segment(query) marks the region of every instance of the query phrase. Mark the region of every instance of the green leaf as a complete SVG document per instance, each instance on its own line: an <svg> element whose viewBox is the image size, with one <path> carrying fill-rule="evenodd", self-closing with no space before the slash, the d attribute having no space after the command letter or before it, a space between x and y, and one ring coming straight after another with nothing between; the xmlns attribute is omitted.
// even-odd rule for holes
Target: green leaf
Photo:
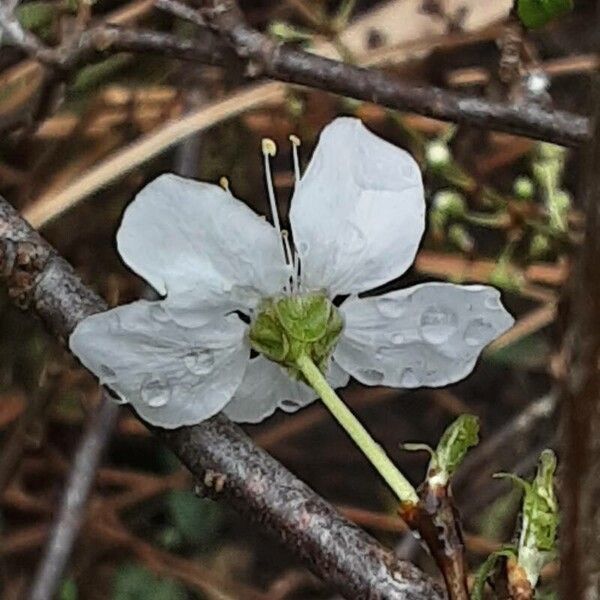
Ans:
<svg viewBox="0 0 600 600"><path fill-rule="evenodd" d="M573 0L518 0L517 9L517 13L519 18L524 25L529 28L537 28L546 24L550 21L569 12L573 9Z"/></svg>
<svg viewBox="0 0 600 600"><path fill-rule="evenodd" d="M471 600L484 600L485 595L485 584L487 580L492 574L500 558L505 557L516 557L518 551L513 547L506 547L491 554L478 569L474 579L473 587L471 591Z"/></svg>
<svg viewBox="0 0 600 600"><path fill-rule="evenodd" d="M442 436L435 452L435 458L430 463L430 470L436 479L440 479L440 483L445 484L454 473L463 460L468 450L472 447L478 444L479 424L477 417L470 415L461 415L448 427Z"/></svg>
<svg viewBox="0 0 600 600"><path fill-rule="evenodd" d="M120 568L115 577L112 600L146 600L150 598L153 600L184 600L188 597L185 588L176 582L168 579L160 579L150 572L141 566L133 564Z"/></svg>
<svg viewBox="0 0 600 600"><path fill-rule="evenodd" d="M223 511L217 503L209 499L198 498L193 492L186 490L173 490L167 497L167 504L171 521L182 538L193 544L204 547L210 544L216 537L223 521Z"/></svg>

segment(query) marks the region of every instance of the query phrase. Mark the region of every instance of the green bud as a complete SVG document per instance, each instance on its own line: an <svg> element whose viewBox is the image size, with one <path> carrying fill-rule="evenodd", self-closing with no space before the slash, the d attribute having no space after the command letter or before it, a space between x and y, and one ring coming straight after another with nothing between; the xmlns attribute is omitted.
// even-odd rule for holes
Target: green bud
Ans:
<svg viewBox="0 0 600 600"><path fill-rule="evenodd" d="M554 489L554 476L556 469L556 456L552 450L547 449L542 452L534 480L530 483L514 475L504 473L496 474L495 477L508 478L512 480L523 489L524 493L522 508L522 525L518 547L518 563L523 568L532 587L536 586L541 571L544 565L551 560L555 549L559 518L558 504Z"/></svg>
<svg viewBox="0 0 600 600"><path fill-rule="evenodd" d="M549 238L545 235L541 233L537 233L532 237L529 249L529 257L535 260L541 259L548 255L551 249L551 244Z"/></svg>
<svg viewBox="0 0 600 600"><path fill-rule="evenodd" d="M305 30L300 29L283 21L275 21L270 24L268 31L271 35L286 43L295 42L304 42L312 40L312 34Z"/></svg>
<svg viewBox="0 0 600 600"><path fill-rule="evenodd" d="M515 195L518 199L524 200L528 200L533 198L535 191L535 187L533 182L530 177L524 176L520 176L515 179L513 186L513 191Z"/></svg>
<svg viewBox="0 0 600 600"><path fill-rule="evenodd" d="M432 457L429 468L428 479L438 485L446 485L463 460L469 448L478 444L479 422L476 416L470 415L461 415L445 430L435 451L435 458Z"/></svg>
<svg viewBox="0 0 600 600"><path fill-rule="evenodd" d="M485 584L488 578L492 576L496 568L497 564L501 558L514 558L517 556L517 552L516 548L510 547L506 547L490 554L486 560L481 565L478 569L475 576L471 593L471 600L485 600Z"/></svg>
<svg viewBox="0 0 600 600"><path fill-rule="evenodd" d="M428 167L434 169L440 169L450 164L452 160L452 154L447 144L440 140L433 140L426 145L425 152L425 159Z"/></svg>
<svg viewBox="0 0 600 600"><path fill-rule="evenodd" d="M455 218L459 218L463 216L467 209L465 198L461 193L450 189L444 189L437 191L433 198L433 204L434 210L438 211L449 217Z"/></svg>

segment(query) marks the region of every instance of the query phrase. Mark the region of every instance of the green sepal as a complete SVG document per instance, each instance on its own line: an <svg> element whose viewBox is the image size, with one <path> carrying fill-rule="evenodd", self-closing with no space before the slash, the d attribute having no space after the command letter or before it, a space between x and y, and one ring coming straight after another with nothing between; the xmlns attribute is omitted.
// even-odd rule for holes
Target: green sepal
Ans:
<svg viewBox="0 0 600 600"><path fill-rule="evenodd" d="M262 354L271 360L277 362L282 362L288 355L290 348L290 343L281 327L270 310L259 313L249 330L249 338L251 346L254 350Z"/></svg>
<svg viewBox="0 0 600 600"><path fill-rule="evenodd" d="M527 27L532 29L541 27L552 20L569 12L573 9L573 0L518 0L517 7L517 14L522 23Z"/></svg>
<svg viewBox="0 0 600 600"><path fill-rule="evenodd" d="M284 327L288 334L297 340L305 342L313 342L323 337L326 333L332 305L326 296L322 294L309 294L304 295L285 297L275 301L275 310L280 323Z"/></svg>
<svg viewBox="0 0 600 600"><path fill-rule="evenodd" d="M476 573L473 584L470 596L471 600L484 600L485 596L485 583L492 574L500 558L504 557L508 558L512 557L516 558L517 554L517 549L512 546L507 546L489 555L485 561L481 564Z"/></svg>

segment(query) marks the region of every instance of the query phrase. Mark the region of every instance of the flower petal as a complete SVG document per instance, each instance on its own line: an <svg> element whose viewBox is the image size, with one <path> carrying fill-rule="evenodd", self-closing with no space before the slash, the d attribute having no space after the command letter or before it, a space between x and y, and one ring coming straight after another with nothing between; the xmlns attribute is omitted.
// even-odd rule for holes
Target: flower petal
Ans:
<svg viewBox="0 0 600 600"><path fill-rule="evenodd" d="M460 380L471 372L482 349L489 343L512 326L514 320L501 304L499 292L494 288L478 285L462 286L446 283L428 283L378 296L361 299L351 296L340 308L345 320L345 328L334 354L335 360L356 379L368 385L384 385L403 388L413 388L423 386L438 387Z"/></svg>
<svg viewBox="0 0 600 600"><path fill-rule="evenodd" d="M277 408L290 413L305 407L317 398L317 394L306 384L290 377L284 368L262 356L258 356L250 361L243 380L232 401L225 407L224 412L229 418L236 422L257 423L272 415ZM332 362L327 378L333 388L346 386L350 378L339 366Z"/></svg>
<svg viewBox="0 0 600 600"><path fill-rule="evenodd" d="M202 328L183 328L170 319L159 302L150 302L142 300L89 317L79 323L69 340L70 348L83 364L125 401L130 403L141 417L153 425L170 428L198 423L216 414L227 404L241 383L249 358L249 350L244 341L245 324L236 316L223 317L213 314Z"/></svg>
<svg viewBox="0 0 600 600"><path fill-rule="evenodd" d="M354 293L372 289L401 275L412 264L424 230L425 210L423 187L419 167L409 154L371 133L357 119L339 118L324 129L311 161L294 194L290 214L295 244L301 257L302 283L309 289L327 289L332 295Z"/></svg>
<svg viewBox="0 0 600 600"><path fill-rule="evenodd" d="M281 242L274 228L231 194L218 186L183 178L165 173L143 188L126 210L117 237L118 249L125 262L137 273L145 279L162 295L193 289L200 295L224 296L234 289L243 289L256 299L281 291L288 272L282 256Z"/></svg>

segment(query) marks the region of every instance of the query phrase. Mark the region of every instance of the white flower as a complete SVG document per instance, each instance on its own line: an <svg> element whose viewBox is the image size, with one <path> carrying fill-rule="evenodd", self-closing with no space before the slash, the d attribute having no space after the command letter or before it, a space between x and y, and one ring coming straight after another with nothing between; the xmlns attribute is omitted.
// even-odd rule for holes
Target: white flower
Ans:
<svg viewBox="0 0 600 600"><path fill-rule="evenodd" d="M444 283L431 283L367 298L357 296L401 276L413 262L424 228L425 207L420 169L409 154L372 134L357 119L339 118L324 129L309 166L295 187L290 213L294 250L274 213L276 228L220 187L164 174L145 187L126 210L117 237L118 250L127 264L165 297L157 302L139 301L84 319L71 336L70 347L83 363L151 424L170 428L200 422L222 410L237 422L259 422L279 408L290 413L312 402L317 396L306 384L292 378L284 368L262 356L251 358L246 329L263 299L322 290L332 299L347 296L338 308L345 323L326 375L333 388L346 385L351 375L364 384L403 387L442 386L465 377L472 370L482 348L512 325L513 319L502 306L497 290L482 285L461 286ZM273 151L267 144L265 155L268 183L271 187L268 153Z"/></svg>

